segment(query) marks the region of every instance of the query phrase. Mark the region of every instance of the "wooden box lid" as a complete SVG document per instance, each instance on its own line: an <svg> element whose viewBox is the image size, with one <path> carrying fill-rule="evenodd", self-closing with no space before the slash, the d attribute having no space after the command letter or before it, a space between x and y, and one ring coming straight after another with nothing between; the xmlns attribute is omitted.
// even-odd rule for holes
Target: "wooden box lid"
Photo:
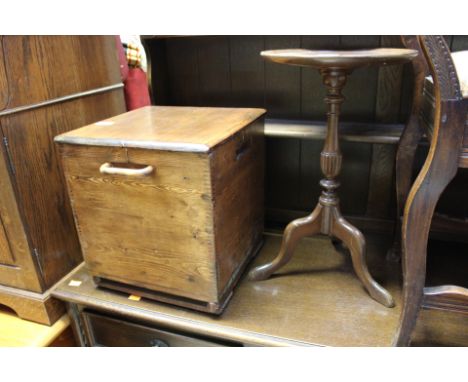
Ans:
<svg viewBox="0 0 468 382"><path fill-rule="evenodd" d="M148 106L119 115L60 135L55 138L55 142L80 145L129 147L176 151L199 152L209 152L217 145L230 137L264 114L265 109L243 108L180 107L168 106Z"/></svg>

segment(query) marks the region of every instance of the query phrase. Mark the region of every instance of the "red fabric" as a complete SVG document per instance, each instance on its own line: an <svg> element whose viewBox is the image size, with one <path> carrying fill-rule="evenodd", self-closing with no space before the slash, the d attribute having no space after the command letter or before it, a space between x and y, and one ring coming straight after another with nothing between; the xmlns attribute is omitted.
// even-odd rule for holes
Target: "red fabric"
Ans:
<svg viewBox="0 0 468 382"><path fill-rule="evenodd" d="M119 36L115 36L118 55L120 67L120 72L122 80L123 81L125 81L128 76L128 72L129 70L125 52L120 38Z"/></svg>
<svg viewBox="0 0 468 382"><path fill-rule="evenodd" d="M146 73L140 68L128 68L128 75L124 83L125 87L124 88L126 104L128 111L147 106L151 105L151 103L148 88Z"/></svg>

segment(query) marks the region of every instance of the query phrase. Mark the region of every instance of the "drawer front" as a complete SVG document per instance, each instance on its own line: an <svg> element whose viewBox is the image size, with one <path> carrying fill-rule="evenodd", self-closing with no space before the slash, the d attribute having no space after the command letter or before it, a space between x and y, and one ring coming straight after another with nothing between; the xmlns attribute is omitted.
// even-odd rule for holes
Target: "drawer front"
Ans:
<svg viewBox="0 0 468 382"><path fill-rule="evenodd" d="M208 341L183 335L128 322L114 318L110 318L96 314L87 312L82 312L83 318L87 331L88 339L91 346L126 347L203 347L226 346L226 344Z"/></svg>
<svg viewBox="0 0 468 382"><path fill-rule="evenodd" d="M214 263L212 204L208 157L202 154L119 148L64 145L61 149L63 162L73 210L85 260L93 275L171 294L204 301L217 302ZM101 173L100 167L108 162L108 173ZM154 169L146 174L137 173L142 169L146 172L149 165Z"/></svg>

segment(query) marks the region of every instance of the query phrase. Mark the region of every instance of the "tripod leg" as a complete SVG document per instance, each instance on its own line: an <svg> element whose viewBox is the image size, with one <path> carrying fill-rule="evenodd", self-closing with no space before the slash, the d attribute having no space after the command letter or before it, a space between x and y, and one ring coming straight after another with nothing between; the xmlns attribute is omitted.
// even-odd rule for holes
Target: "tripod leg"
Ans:
<svg viewBox="0 0 468 382"><path fill-rule="evenodd" d="M320 233L321 225L322 206L319 203L314 210L309 216L297 219L289 223L284 232L283 238L280 250L276 258L270 263L254 268L249 275L249 279L256 281L267 279L276 271L289 262L293 254L295 248L299 240L304 237Z"/></svg>
<svg viewBox="0 0 468 382"><path fill-rule="evenodd" d="M334 219L332 227L331 234L344 242L350 251L354 269L357 275L372 298L387 307L394 307L394 301L391 295L373 279L368 270L365 260L366 245L365 240L361 232L342 217L338 209L335 208L334 214Z"/></svg>

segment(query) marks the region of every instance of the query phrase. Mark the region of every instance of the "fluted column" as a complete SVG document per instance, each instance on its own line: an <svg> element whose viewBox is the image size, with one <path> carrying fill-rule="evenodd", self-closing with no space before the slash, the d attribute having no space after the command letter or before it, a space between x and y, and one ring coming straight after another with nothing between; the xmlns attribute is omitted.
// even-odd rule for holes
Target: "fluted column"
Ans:
<svg viewBox="0 0 468 382"><path fill-rule="evenodd" d="M331 69L321 70L323 82L327 88L327 94L325 101L328 107L327 116L327 133L323 149L320 158L321 170L325 177L320 181L320 185L324 188L320 197L320 204L325 208L321 231L325 234L329 234L331 229L330 225L332 220L329 215L331 212L329 207L338 205L339 201L336 191L340 184L336 178L340 174L342 161L342 155L339 147L338 130L338 125L341 105L345 99L341 92L346 82L347 74L344 70Z"/></svg>

